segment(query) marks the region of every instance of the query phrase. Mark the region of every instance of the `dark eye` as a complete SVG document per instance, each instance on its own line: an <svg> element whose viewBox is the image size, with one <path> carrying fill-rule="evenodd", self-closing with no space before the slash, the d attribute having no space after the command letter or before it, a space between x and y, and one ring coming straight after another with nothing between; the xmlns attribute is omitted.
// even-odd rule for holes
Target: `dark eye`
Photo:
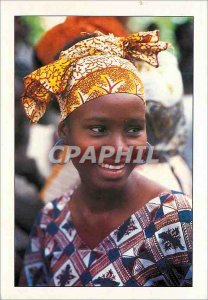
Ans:
<svg viewBox="0 0 208 300"><path fill-rule="evenodd" d="M107 130L105 126L101 125L97 125L95 126L91 126L90 129L94 134L99 134L97 135L101 134L99 135L106 133Z"/></svg>
<svg viewBox="0 0 208 300"><path fill-rule="evenodd" d="M141 127L132 127L127 129L127 133L128 135L137 136L141 133L142 130Z"/></svg>

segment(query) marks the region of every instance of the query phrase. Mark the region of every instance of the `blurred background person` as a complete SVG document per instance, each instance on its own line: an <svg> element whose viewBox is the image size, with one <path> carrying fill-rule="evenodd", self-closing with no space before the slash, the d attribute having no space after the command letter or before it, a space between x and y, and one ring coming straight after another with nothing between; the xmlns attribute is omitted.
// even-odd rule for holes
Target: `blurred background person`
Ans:
<svg viewBox="0 0 208 300"><path fill-rule="evenodd" d="M159 29L161 34L161 38L169 40L173 46L173 52L177 59L179 63L178 67L181 73L183 82L183 92L181 101L185 109L183 109L186 123L186 142L181 152L182 156L186 162L190 170L192 171L192 116L193 90L193 46L194 28L193 17L185 17L133 17L129 18L128 25L129 29L135 31L139 29L142 30L152 30Z"/></svg>
<svg viewBox="0 0 208 300"><path fill-rule="evenodd" d="M144 81L146 101L146 110L147 128L148 142L153 145L157 153L159 159L159 163L150 164L146 164L138 167L138 170L144 175L156 181L159 173L160 181L167 186L172 186L175 190L179 190L189 194L192 194L192 183L191 172L182 155L187 139L187 129L182 98L183 94L183 85L181 73L178 68L176 57L171 52L167 52L157 56L161 67L156 69L146 64L140 62L137 66L140 72L143 83Z"/></svg>
<svg viewBox="0 0 208 300"><path fill-rule="evenodd" d="M31 227L38 212L43 205L43 204L39 196L39 192L44 183L44 179L40 172L40 171L35 160L27 155L27 151L30 140L30 123L25 117L25 113L20 104L20 99L23 89L22 78L34 69L33 54L33 48L28 41L29 29L26 23L23 22L20 17L16 17L15 20L15 283L17 284L22 265L25 249L29 240L29 235Z"/></svg>
<svg viewBox="0 0 208 300"><path fill-rule="evenodd" d="M186 114L187 130L187 141L183 151L183 155L190 169L192 170L192 145L193 141L192 134L193 136L192 123L192 107L190 104L193 100L192 93L193 95L193 44L194 26L192 20L188 20L181 24L176 27L175 34L178 44L180 54L179 57L179 66L182 73L183 82L184 86L184 102Z"/></svg>

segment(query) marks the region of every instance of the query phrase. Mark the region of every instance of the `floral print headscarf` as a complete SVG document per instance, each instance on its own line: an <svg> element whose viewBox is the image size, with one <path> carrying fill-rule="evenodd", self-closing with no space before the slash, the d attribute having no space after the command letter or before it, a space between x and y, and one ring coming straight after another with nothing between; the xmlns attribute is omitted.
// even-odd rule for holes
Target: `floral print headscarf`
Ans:
<svg viewBox="0 0 208 300"><path fill-rule="evenodd" d="M145 103L144 94L144 88L138 71L132 62L140 60L144 61L155 67L158 67L158 60L157 56L159 52L167 49L171 45L167 43L159 41L159 30L135 33L126 38L122 37L115 37L113 34L105 35L100 32L96 32L96 36L80 41L66 51L62 51L57 61L44 66L28 75L24 79L25 90L21 98L26 114L33 123L37 123L40 118L44 115L47 105L54 94L57 98L60 108L62 121L74 110L86 102L97 98L104 95L116 93L126 93L138 95Z"/></svg>

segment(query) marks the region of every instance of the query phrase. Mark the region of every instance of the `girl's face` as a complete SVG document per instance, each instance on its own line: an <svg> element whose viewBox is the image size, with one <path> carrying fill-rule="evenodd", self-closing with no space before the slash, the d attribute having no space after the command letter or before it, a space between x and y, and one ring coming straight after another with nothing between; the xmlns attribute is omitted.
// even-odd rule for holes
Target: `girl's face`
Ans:
<svg viewBox="0 0 208 300"><path fill-rule="evenodd" d="M143 100L136 95L124 93L118 93L116 94L111 94L99 97L95 100L86 103L71 113L70 117L60 124L59 128L59 132L67 145L74 146L79 146L83 154L89 146L93 146L98 154L102 146L112 146L116 149L122 146L122 151L127 151L129 146L146 146L145 106ZM125 157L121 158L121 162L115 164L115 156L104 159L104 164L93 163L89 162L83 163L79 163L77 159L72 162L78 171L82 181L92 187L100 189L108 189L124 187L128 181L128 177L136 165L132 163L125 163Z"/></svg>

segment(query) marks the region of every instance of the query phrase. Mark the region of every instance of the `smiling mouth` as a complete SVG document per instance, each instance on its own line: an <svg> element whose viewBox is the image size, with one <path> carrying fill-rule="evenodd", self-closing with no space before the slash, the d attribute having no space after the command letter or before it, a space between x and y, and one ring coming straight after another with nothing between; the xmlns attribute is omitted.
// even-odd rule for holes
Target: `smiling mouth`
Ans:
<svg viewBox="0 0 208 300"><path fill-rule="evenodd" d="M104 169L112 170L113 171L117 171L123 169L125 166L125 164L117 165L113 165L107 164L101 163L103 164L98 164L99 166L100 167Z"/></svg>

